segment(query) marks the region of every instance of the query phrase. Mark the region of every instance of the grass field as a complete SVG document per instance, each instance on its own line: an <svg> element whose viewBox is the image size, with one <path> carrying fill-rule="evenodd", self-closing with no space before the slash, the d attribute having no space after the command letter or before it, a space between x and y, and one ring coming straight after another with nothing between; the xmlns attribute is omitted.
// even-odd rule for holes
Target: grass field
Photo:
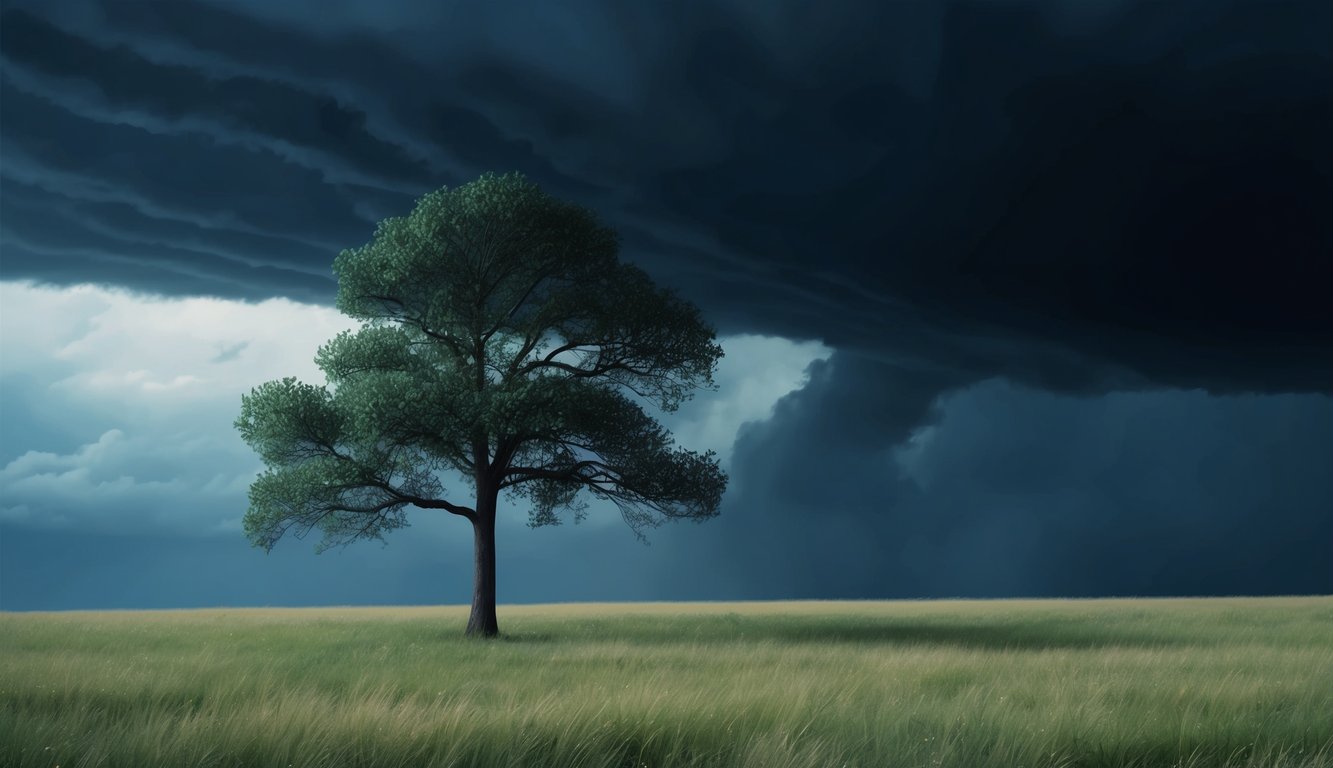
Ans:
<svg viewBox="0 0 1333 768"><path fill-rule="evenodd" d="M501 607L502 641L464 640L465 608L279 609L33 614L0 614L0 761L5 766L635 766L1005 766L1333 766L1333 598L944 602L648 604Z"/></svg>

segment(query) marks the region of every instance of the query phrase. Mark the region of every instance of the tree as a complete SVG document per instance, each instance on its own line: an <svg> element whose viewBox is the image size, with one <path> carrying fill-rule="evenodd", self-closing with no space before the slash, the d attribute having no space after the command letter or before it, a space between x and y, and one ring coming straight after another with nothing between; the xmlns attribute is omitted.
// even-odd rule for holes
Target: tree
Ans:
<svg viewBox="0 0 1333 768"><path fill-rule="evenodd" d="M531 526L557 524L565 511L581 520L587 495L613 502L636 534L670 519L702 520L716 515L727 480L711 451L701 454L675 447L670 433L644 410L645 403L672 412L699 387L710 387L721 349L695 306L654 285L644 271L617 261L618 238L586 209L555 200L519 175L487 175L467 185L426 194L409 215L383 220L368 245L343 251L334 262L339 310L363 322L358 330L341 333L318 350L316 361L329 383L320 387L288 378L263 384L244 395L236 428L267 465L251 486L243 528L254 545L270 550L288 531L299 537L318 527L324 535L319 550L405 527L407 507L449 512L472 522L475 552L474 590L468 635L496 636L495 522L499 493L527 500ZM445 491L440 474L454 469L472 486L472 502Z"/></svg>

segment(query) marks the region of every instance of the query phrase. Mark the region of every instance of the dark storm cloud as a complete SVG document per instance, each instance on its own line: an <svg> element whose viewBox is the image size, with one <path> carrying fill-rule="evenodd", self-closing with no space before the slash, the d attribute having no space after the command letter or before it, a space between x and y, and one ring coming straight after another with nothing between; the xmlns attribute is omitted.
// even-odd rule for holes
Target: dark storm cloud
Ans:
<svg viewBox="0 0 1333 768"><path fill-rule="evenodd" d="M5 10L5 197L21 208L33 184L74 201L127 206L115 225L166 247L143 257L170 273L217 275L221 294L328 296L327 263L338 249L364 242L378 217L404 211L419 192L493 168L518 168L559 193L593 205L626 233L628 254L705 305L725 329L823 337L835 344L906 356L943 344L956 355L933 363L976 366L979 378L1020 358L1035 383L1073 389L1159 384L1227 391L1310 391L1333 386L1333 315L1321 289L1333 279L1333 156L1322 137L1333 131L1333 13L1325 3L1060 4L992 3L771 5L762 9L722 3L645 10L588 1L560 6L458 13L404 2L338 19L293 4L103 3L47 11L32 3ZM197 251L296 272L292 281L225 275ZM28 223L27 251L54 251L55 230ZM19 259L8 275L45 277L49 267ZM207 291L207 284L183 278L181 292ZM9 215L4 232L24 227Z"/></svg>
<svg viewBox="0 0 1333 768"><path fill-rule="evenodd" d="M301 268L294 258L317 249L281 238L246 232L222 231L190 221L155 219L155 230L145 230L139 225L145 215L132 204L116 201L78 200L15 181L6 184L5 264L16 273L28 268L45 279L60 282L99 282L167 292L193 285L198 293L248 298L250 287L258 283L281 289L286 295L298 298L324 298L311 288L311 280L333 283L319 271ZM293 256L293 261L280 266L266 259L268 252L281 247Z"/></svg>
<svg viewBox="0 0 1333 768"><path fill-rule="evenodd" d="M365 113L330 96L313 93L279 81L241 75L220 80L199 69L151 61L124 47L107 48L64 31L38 17L22 11L8 13L3 39L5 55L18 71L14 77L67 110L94 119L124 117L128 113L140 115L138 127L152 134L167 134L192 130L211 133L220 143L256 143L278 154L325 160L328 165L318 166L327 176L372 179L412 179L425 183L426 171L401 149L365 131ZM208 24L213 20L199 17L197 23Z"/></svg>
<svg viewBox="0 0 1333 768"><path fill-rule="evenodd" d="M880 49L869 45L839 68L837 58L805 99L794 84L736 80L733 91L777 90L771 116L749 109L738 118L745 144L716 164L682 171L665 179L664 198L672 208L711 225L737 251L759 254L821 282L816 265L916 307L931 327L953 327L964 337L989 326L1025 343L1040 340L1081 350L1164 383L1218 389L1327 389L1333 382L1333 316L1322 287L1333 281L1333 156L1322 137L1333 131L1333 13L1326 4L1129 5L1086 35L1061 36L1035 8L1021 4L951 5L939 20L939 54L929 97L921 102L890 82L869 83L864 73L894 71ZM783 166L789 157L820 158L825 146L862 143L873 160L864 168L810 191L806 175ZM759 53L737 40L696 50L714 70L770 72ZM879 343L889 328L869 337L829 320L825 331L834 341ZM722 89L713 100L719 106L735 94Z"/></svg>
<svg viewBox="0 0 1333 768"><path fill-rule="evenodd" d="M1333 158L1323 137L1333 131L1333 12L1326 3L1106 3L1082 9L1055 3L824 4L817 9L720 4L633 10L597 1L460 15L441 7L398 2L336 18L296 4L96 3L50 10L39 4L11 4L4 27L6 207L18 210L29 194L14 178L87 202L118 198L140 216L119 225L179 247L144 256L177 272L203 250L306 273L306 296L331 290L318 272L338 249L364 242L376 217L404 210L421 190L490 169L518 168L557 192L596 207L627 233L627 253L703 302L725 329L767 331L908 355L914 337L948 335L961 358L1003 365L1009 356L1040 363L1031 376L1056 386L1112 388L1143 381L1227 391L1328 389L1333 383L1333 316L1321 288L1333 279ZM255 296L302 292L255 274L241 288ZM294 240L287 248L236 243L237 234ZM43 266L20 261L8 274L42 277ZM35 251L38 232L22 238Z"/></svg>
<svg viewBox="0 0 1333 768"><path fill-rule="evenodd" d="M1047 393L993 379L936 399L941 382L840 355L815 365L810 385L779 402L774 418L741 431L726 510L706 536L682 532L679 546L691 550L732 597L846 597L1039 596L1322 593L1333 590L1333 565L1326 556L1333 529L1333 487L1326 474L1333 461L1333 399L1323 395L1211 396L1199 391L1132 392L1091 398ZM894 382L888 392L868 393L869 382ZM893 410L867 410L867 402L899 403Z"/></svg>

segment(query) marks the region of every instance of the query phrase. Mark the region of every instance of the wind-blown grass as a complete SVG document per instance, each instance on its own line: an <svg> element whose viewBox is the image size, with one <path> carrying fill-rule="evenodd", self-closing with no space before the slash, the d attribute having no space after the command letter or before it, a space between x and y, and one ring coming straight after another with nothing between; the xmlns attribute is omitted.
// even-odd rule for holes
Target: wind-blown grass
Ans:
<svg viewBox="0 0 1333 768"><path fill-rule="evenodd" d="M0 615L0 764L7 766L696 766L1156 766L1333 766L1333 597L1276 599L575 605L502 607L504 637L497 643L465 640L465 608L265 609Z"/></svg>

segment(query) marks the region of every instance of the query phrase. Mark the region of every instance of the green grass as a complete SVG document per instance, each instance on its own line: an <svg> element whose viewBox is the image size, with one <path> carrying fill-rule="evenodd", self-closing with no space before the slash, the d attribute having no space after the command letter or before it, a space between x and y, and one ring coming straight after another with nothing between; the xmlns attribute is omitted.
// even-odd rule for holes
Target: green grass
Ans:
<svg viewBox="0 0 1333 768"><path fill-rule="evenodd" d="M501 607L502 641L463 640L464 608L280 609L32 614L0 614L0 762L5 766L650 766L1028 766L1333 766L1333 598L1270 599L585 605Z"/></svg>

